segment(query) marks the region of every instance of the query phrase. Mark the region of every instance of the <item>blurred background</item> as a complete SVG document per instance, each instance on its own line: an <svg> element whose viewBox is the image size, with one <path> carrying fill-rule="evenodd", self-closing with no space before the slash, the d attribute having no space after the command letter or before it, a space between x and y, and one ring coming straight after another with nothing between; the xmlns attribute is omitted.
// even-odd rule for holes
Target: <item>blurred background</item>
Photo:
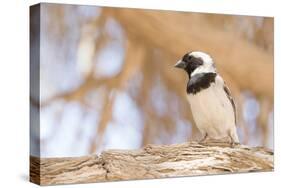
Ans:
<svg viewBox="0 0 281 188"><path fill-rule="evenodd" d="M201 136L193 121L191 112L186 97L187 75L182 71L172 66L188 51L204 51L212 55L218 71L226 81L233 94L237 104L238 114L238 132L241 143L253 146L265 146L269 148L273 148L273 24L273 18L263 17L224 15L152 10L116 8L104 8L92 6L83 6L48 4L41 4L40 69L40 101L35 101L31 94L31 112L40 109L41 116L40 123L40 136L36 134L39 124L31 128L31 154L46 157L78 156L93 153L99 153L107 149L137 149L149 144L167 144L180 143L193 140L199 140ZM32 147L39 143L41 147L40 154Z"/></svg>

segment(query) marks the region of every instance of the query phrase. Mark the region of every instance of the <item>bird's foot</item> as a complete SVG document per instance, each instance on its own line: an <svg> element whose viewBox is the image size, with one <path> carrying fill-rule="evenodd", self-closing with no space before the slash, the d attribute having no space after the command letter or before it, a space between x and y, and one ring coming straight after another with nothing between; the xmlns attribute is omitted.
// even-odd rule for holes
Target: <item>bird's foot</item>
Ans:
<svg viewBox="0 0 281 188"><path fill-rule="evenodd" d="M241 144L238 142L231 142L230 144L232 149L233 148L236 146L239 146Z"/></svg>
<svg viewBox="0 0 281 188"><path fill-rule="evenodd" d="M207 142L208 135L206 133L203 138L198 142L201 144L203 144Z"/></svg>

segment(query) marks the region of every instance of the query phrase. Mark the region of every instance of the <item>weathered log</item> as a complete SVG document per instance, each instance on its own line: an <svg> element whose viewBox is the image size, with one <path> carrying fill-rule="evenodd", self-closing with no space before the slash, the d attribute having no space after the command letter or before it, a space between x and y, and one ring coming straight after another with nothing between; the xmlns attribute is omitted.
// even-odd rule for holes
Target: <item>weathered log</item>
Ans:
<svg viewBox="0 0 281 188"><path fill-rule="evenodd" d="M30 181L42 185L66 184L77 183L87 183L103 181L105 180L106 172L105 168L103 168L103 163L101 159L96 155L92 155L90 156L77 157L57 158L40 158L32 156L30 158Z"/></svg>
<svg viewBox="0 0 281 188"><path fill-rule="evenodd" d="M204 145L193 142L170 145L149 145L142 149L134 150L110 150L102 152L99 156L94 154L89 156L64 158L40 158L31 156L30 161L30 180L35 183L43 185L98 182L118 180L141 179L172 177L216 174L236 173L240 172L269 171L273 170L273 152L268 149L260 147L250 147L243 145L232 147L222 144Z"/></svg>

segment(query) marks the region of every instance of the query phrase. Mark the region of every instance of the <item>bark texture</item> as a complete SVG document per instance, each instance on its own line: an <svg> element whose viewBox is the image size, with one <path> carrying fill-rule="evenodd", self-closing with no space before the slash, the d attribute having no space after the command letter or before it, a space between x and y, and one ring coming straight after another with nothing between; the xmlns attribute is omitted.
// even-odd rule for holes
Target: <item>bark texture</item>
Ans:
<svg viewBox="0 0 281 188"><path fill-rule="evenodd" d="M273 152L265 148L257 147L250 147L243 145L232 147L222 144L199 144L195 142L170 145L149 145L142 149L136 150L110 150L102 152L99 156L94 154L89 156L66 158L40 158L31 156L30 161L30 177L32 182L43 185L101 182L104 181L158 178L172 177L202 175L217 174L246 172L265 171L269 171L273 170Z"/></svg>

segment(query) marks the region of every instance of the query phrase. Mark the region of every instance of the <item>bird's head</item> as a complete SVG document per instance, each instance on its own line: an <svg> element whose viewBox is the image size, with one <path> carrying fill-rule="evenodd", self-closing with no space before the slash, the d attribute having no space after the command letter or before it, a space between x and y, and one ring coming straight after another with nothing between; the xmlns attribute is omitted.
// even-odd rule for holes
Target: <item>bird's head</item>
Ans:
<svg viewBox="0 0 281 188"><path fill-rule="evenodd" d="M182 58L182 59L177 62L174 66L178 68L184 69L188 74L189 78L196 74L203 73L216 72L216 70L212 58L206 53L198 51L194 51L192 52L186 53Z"/></svg>

